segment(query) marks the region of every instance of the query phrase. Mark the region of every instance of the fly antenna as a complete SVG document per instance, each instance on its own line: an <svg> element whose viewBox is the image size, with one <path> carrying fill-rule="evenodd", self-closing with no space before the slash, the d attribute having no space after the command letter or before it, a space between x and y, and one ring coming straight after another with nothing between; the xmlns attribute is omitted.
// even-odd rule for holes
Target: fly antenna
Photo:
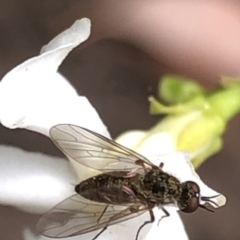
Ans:
<svg viewBox="0 0 240 240"><path fill-rule="evenodd" d="M217 197L221 195L214 195L216 196L206 197L201 197L201 200L212 203L214 205L217 207L219 207L219 205L215 202L210 199L212 199Z"/></svg>
<svg viewBox="0 0 240 240"><path fill-rule="evenodd" d="M219 205L215 202L212 200L210 200L217 197L221 195L214 195L216 196L206 197L201 197L201 200L206 201L206 202L211 203L217 207L219 207ZM214 211L213 210L209 208L204 205L200 205L198 206L210 212L214 213Z"/></svg>
<svg viewBox="0 0 240 240"><path fill-rule="evenodd" d="M214 210L211 209L206 207L205 205L199 205L199 207L204 209L210 212L214 213Z"/></svg>

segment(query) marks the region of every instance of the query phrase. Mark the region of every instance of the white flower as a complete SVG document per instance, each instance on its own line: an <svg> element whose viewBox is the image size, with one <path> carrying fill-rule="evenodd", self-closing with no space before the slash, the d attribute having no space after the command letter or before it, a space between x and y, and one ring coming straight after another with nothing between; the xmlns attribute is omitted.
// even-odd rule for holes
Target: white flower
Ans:
<svg viewBox="0 0 240 240"><path fill-rule="evenodd" d="M52 126L62 123L73 124L90 129L108 137L110 136L105 126L96 111L85 97L79 96L66 79L57 72L59 66L72 49L87 39L90 33L90 20L82 19L75 22L70 28L59 35L43 48L40 55L24 62L5 75L0 84L0 121L7 128L25 128L49 136L49 130ZM46 156L41 154L29 153L16 149L9 149L9 147L3 147L0 152L1 171L0 178L0 204L9 205L33 213L44 213L62 200L74 193L74 186L77 182L76 177L66 162L60 159ZM159 159L159 154L173 151L172 142L165 134L157 136L137 150L133 139L128 143L128 139L122 139L123 144L135 149L144 155L153 154L150 158L154 163L164 162L164 170L173 174L183 181L192 179L199 184L203 195L209 196L216 195L216 192L206 187L196 174L184 153L175 153L168 155L162 155ZM171 216L164 219L157 227L157 221L162 215L162 210L154 209L156 220L153 225L147 225L141 232L140 239L152 240L157 239L167 240L176 239L176 233L181 240L188 239L181 221L174 208L168 208ZM148 212L141 216L109 227L103 234L99 236L98 240L120 240L125 239L127 234L129 239L134 239L138 228L143 222L149 219ZM27 229L24 233L26 239L49 239L40 235L36 235ZM75 237L71 239L90 239L90 235L94 236L95 232L89 234ZM174 231L169 231L174 224Z"/></svg>

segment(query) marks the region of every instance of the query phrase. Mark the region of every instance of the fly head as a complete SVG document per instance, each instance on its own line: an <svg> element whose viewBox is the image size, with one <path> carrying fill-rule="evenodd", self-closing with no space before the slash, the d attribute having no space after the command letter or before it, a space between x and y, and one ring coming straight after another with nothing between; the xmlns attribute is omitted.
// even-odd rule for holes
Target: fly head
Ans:
<svg viewBox="0 0 240 240"><path fill-rule="evenodd" d="M204 205L200 204L200 202L201 200L212 203L218 207L218 205L213 201L211 199L216 197L218 196L206 197L201 196L200 191L198 184L192 181L187 181L183 183L182 184L182 193L180 198L179 205L181 211L187 213L191 213L197 210L199 207L211 212L215 212L213 210L208 208Z"/></svg>

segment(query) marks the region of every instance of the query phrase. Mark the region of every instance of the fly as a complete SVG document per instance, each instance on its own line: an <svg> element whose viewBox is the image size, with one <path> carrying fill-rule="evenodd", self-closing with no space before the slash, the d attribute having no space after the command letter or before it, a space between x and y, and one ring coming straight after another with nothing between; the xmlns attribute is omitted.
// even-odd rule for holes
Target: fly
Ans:
<svg viewBox="0 0 240 240"><path fill-rule="evenodd" d="M155 218L153 212L153 207L160 207L166 215L163 217L168 217L169 213L165 208L168 204L177 203L181 212L190 213L196 211L199 207L214 212L205 206L200 204L200 200L206 201L217 204L210 199L215 197L202 197L200 194L200 189L196 182L188 181L182 183L175 177L163 171L163 162L158 167L141 155L101 135L91 131L74 125L63 124L52 127L50 131L51 138L57 147L69 158L74 160L81 165L95 171L89 171L90 177L82 181L75 186L76 194L66 199L57 205L51 210L43 215L39 221L37 227L40 233L48 237L62 238L84 234L97 230L101 230L93 239L95 239L106 230L108 226L128 220L139 216L148 211L151 218L142 224L137 231L135 240L137 240L141 229L147 224L155 222Z"/></svg>

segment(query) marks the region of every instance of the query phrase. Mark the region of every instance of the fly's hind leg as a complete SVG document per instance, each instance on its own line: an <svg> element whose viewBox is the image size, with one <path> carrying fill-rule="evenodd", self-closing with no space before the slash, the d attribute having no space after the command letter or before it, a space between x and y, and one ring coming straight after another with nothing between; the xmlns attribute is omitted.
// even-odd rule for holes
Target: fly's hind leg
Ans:
<svg viewBox="0 0 240 240"><path fill-rule="evenodd" d="M107 228L109 226L107 226L103 228L92 240L96 240Z"/></svg>
<svg viewBox="0 0 240 240"><path fill-rule="evenodd" d="M109 226L105 226L92 240L94 240L98 238L107 228ZM106 211L108 207L108 204L104 209L99 218L97 221L99 224L100 220Z"/></svg>
<svg viewBox="0 0 240 240"><path fill-rule="evenodd" d="M137 232L135 240L137 240L140 232L142 228L146 225L154 222L155 220L155 219L152 209L150 209L149 212L150 216L150 220L143 223L139 228Z"/></svg>
<svg viewBox="0 0 240 240"><path fill-rule="evenodd" d="M163 218L169 217L170 215L168 211L163 207L161 208L165 215L161 217L158 221L158 226L160 222L160 221L164 219Z"/></svg>

